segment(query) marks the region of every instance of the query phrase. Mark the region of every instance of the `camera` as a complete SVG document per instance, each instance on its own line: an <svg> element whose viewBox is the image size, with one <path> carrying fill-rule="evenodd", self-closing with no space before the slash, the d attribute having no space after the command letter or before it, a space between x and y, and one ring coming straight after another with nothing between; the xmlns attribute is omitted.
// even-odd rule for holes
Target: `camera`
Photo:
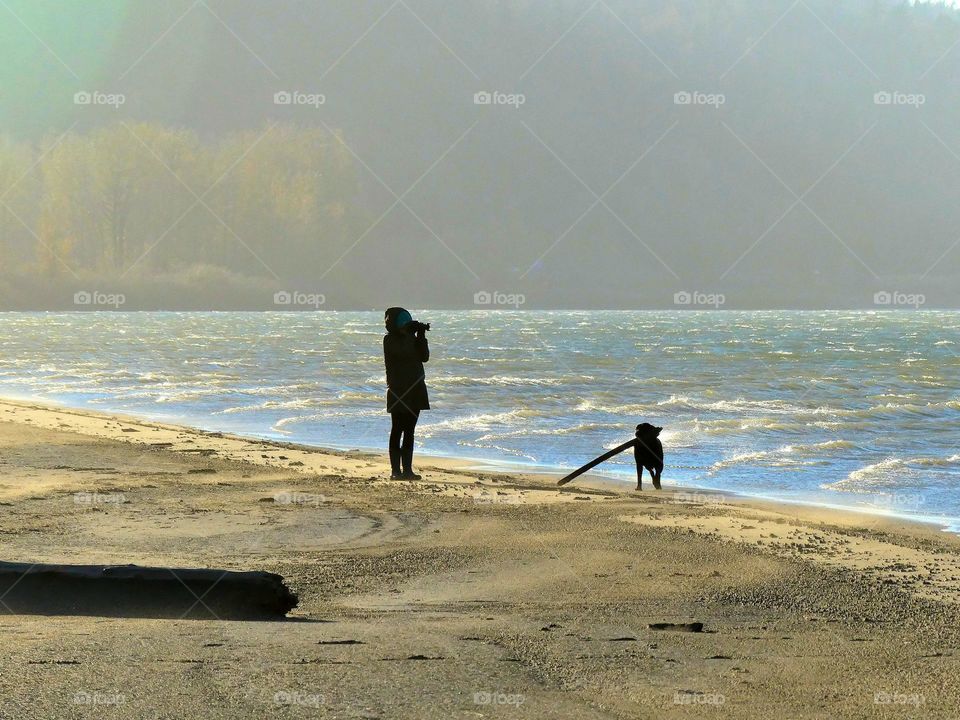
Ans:
<svg viewBox="0 0 960 720"><path fill-rule="evenodd" d="M425 332L430 330L430 323L423 323L419 321L414 320L409 323L410 330L415 333Z"/></svg>

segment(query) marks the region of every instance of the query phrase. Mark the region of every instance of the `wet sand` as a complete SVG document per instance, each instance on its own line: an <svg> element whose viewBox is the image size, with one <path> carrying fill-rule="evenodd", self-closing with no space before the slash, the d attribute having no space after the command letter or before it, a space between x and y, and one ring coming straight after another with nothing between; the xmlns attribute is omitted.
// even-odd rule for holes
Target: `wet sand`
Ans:
<svg viewBox="0 0 960 720"><path fill-rule="evenodd" d="M3 561L208 567L279 572L301 599L287 622L31 616L7 614L0 599L0 718L313 717L350 718L658 718L720 716L743 718L957 717L960 710L960 538L928 526L855 513L740 499L699 491L633 492L594 478L557 491L554 478L474 472L458 461L424 461L420 482L390 481L387 462L378 454L316 450L85 412L3 401L0 405L0 530Z"/></svg>

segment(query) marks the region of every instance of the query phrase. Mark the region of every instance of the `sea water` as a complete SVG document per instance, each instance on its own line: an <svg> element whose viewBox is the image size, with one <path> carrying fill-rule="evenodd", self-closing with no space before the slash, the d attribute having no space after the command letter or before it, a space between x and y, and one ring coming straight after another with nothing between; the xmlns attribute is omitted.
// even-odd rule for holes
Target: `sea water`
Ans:
<svg viewBox="0 0 960 720"><path fill-rule="evenodd" d="M433 409L422 414L417 436L420 453L472 458L490 464L563 472L630 438L637 422L664 426L665 483L936 520L956 530L960 517L960 313L947 311L838 312L432 311L416 314L433 325L427 380ZM0 313L0 393L262 437L330 447L384 449L390 420L385 411L381 312L251 313L93 313ZM636 482L629 452L598 468L625 482Z"/></svg>

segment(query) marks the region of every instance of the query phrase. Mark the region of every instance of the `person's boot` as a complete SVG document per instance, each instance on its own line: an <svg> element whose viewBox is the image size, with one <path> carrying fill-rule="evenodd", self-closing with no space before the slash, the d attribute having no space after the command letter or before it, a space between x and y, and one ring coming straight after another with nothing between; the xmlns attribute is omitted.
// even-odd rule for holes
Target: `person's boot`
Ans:
<svg viewBox="0 0 960 720"><path fill-rule="evenodd" d="M406 480L418 480L422 479L422 476L414 472L412 468L412 463L405 463L403 471L399 478Z"/></svg>
<svg viewBox="0 0 960 720"><path fill-rule="evenodd" d="M413 449L411 448L407 451L403 451L402 456L402 460L403 470L401 478L407 480L420 480L421 476L415 473L412 468Z"/></svg>
<svg viewBox="0 0 960 720"><path fill-rule="evenodd" d="M401 479L402 475L400 459L399 454L401 453L390 451L391 473L391 480Z"/></svg>

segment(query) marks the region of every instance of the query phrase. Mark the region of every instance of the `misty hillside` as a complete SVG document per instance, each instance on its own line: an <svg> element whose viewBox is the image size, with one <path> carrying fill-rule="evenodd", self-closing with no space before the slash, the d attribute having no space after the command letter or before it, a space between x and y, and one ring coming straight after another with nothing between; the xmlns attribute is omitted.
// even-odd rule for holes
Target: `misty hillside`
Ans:
<svg viewBox="0 0 960 720"><path fill-rule="evenodd" d="M527 307L674 307L675 292L722 294L727 307L872 307L877 291L922 294L928 306L960 306L960 86L960 13L942 7L875 0L458 0L262 0L46 2L9 1L11 10L0 34L16 61L2 70L6 98L0 109L0 193L0 236L6 261L0 300L5 307L71 307L77 290L124 294L127 307L271 307L277 291L323 294L327 307L473 307L476 291L523 294Z"/></svg>

